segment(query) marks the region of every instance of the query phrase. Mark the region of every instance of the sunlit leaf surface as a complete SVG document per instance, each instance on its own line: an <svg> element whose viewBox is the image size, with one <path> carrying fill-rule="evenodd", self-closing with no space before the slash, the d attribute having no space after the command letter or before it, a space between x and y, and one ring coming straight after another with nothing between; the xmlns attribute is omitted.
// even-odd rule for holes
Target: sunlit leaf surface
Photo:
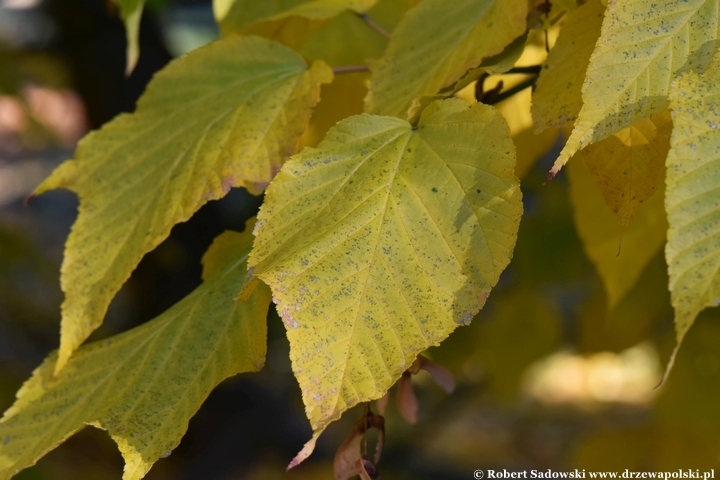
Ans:
<svg viewBox="0 0 720 480"><path fill-rule="evenodd" d="M630 0L626 1L613 1L608 4L599 39L591 57L582 89L583 104L571 136L552 169L551 175L556 174L575 152L659 112L667 107L670 82L683 71L705 72L717 47L720 28L717 0L688 0L681 2L655 2L651 0Z"/></svg>
<svg viewBox="0 0 720 480"><path fill-rule="evenodd" d="M424 95L433 95L443 88L456 82L471 68L479 66L483 59L500 53L515 39L523 34L526 28L527 2L523 0L463 0L454 2L451 9L444 0L423 0L404 17L394 32L387 50L381 59L371 65L373 75L368 95L365 102L367 112L405 118L413 100Z"/></svg>
<svg viewBox="0 0 720 480"><path fill-rule="evenodd" d="M285 47L260 38L235 36L211 44L173 62L156 75L139 101L136 112L119 116L81 141L73 159L64 163L38 188L37 194L55 188L68 188L80 196L79 215L67 240L60 284L65 293L58 369L62 368L73 351L102 323L108 304L143 256L163 241L175 224L185 221L206 202L224 196L231 187L244 186L254 193L260 193L295 149L319 95L320 83L329 81L333 75L322 62L308 67L302 57Z"/></svg>
<svg viewBox="0 0 720 480"><path fill-rule="evenodd" d="M720 303L720 195L720 128L720 62L714 61L712 67L703 77L689 71L673 83L670 100L674 125L671 140L671 148L667 161L667 189L665 205L669 221L668 242L666 248L666 258L669 270L671 298L674 309L677 338L681 340L701 310Z"/></svg>
<svg viewBox="0 0 720 480"><path fill-rule="evenodd" d="M495 109L479 103L468 109L460 99L432 103L425 111L416 128L398 118L363 115L342 120L316 149L306 149L291 159L270 186L256 226L256 240L251 260L253 274L270 285L290 341L293 369L301 386L307 415L317 434L352 405L381 397L411 364L418 353L440 342L460 324L467 324L478 312L512 255L522 209L520 189L513 173L515 154L506 123Z"/></svg>

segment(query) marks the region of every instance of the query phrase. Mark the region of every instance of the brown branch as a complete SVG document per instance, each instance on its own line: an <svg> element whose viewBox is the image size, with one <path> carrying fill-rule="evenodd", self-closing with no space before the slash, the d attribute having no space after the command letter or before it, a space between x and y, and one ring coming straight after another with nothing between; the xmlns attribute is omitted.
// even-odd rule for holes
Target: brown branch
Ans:
<svg viewBox="0 0 720 480"><path fill-rule="evenodd" d="M354 73L357 72L366 72L370 71L369 66L365 65L352 65L350 66L345 66L333 67L332 70L334 74Z"/></svg>
<svg viewBox="0 0 720 480"><path fill-rule="evenodd" d="M358 13L359 18L365 22L368 26L387 39L391 39L391 35L384 29L379 25L369 18L366 13Z"/></svg>

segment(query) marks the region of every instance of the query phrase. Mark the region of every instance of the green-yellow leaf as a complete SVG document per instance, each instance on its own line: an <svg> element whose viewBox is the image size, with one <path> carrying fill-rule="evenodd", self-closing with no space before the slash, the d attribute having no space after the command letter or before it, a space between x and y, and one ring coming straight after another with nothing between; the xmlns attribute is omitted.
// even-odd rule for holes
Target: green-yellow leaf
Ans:
<svg viewBox="0 0 720 480"><path fill-rule="evenodd" d="M512 42L500 53L487 58L482 61L479 67L469 70L449 91L452 93L456 93L476 81L485 74L492 75L498 75L506 72L514 66L524 53L528 38L527 34L517 38Z"/></svg>
<svg viewBox="0 0 720 480"><path fill-rule="evenodd" d="M145 2L145 0L113 0L120 10L120 16L124 23L126 32L127 49L126 58L126 74L130 74L134 69L140 56L139 41L139 37L140 23Z"/></svg>
<svg viewBox="0 0 720 480"><path fill-rule="evenodd" d="M720 64L718 57L706 74L702 76L689 72L673 82L670 98L674 127L671 139L671 149L667 160L666 195L665 205L669 223L666 257L669 271L669 286L674 309L677 338L680 342L700 311L707 307L719 305L720 301L720 209L720 132Z"/></svg>
<svg viewBox="0 0 720 480"><path fill-rule="evenodd" d="M415 124L426 106L434 101L454 96L465 99L468 104L476 104L475 93L475 82L487 75L499 75L511 69L528 50L525 48L529 36L525 34L517 38L512 42L500 53L482 61L479 67L471 69L459 80L455 84L443 89L439 94L423 95L414 99L407 113L407 118L410 123ZM511 123L511 134L513 128Z"/></svg>
<svg viewBox="0 0 720 480"><path fill-rule="evenodd" d="M255 276L269 284L290 340L293 369L301 387L307 415L316 435L352 405L381 397L410 365L418 353L446 338L458 325L468 324L481 307L512 255L522 210L520 189L513 171L516 156L506 123L494 108L480 104L467 108L461 99L438 101L426 108L416 128L398 118L362 115L340 121L317 148L308 148L291 158L270 186L255 229L256 238L250 264Z"/></svg>
<svg viewBox="0 0 720 480"><path fill-rule="evenodd" d="M552 3L553 6L557 5L559 7L568 12L574 12L578 7L578 0L554 0Z"/></svg>
<svg viewBox="0 0 720 480"><path fill-rule="evenodd" d="M238 31L244 34L255 34L279 42L299 52L306 58L322 60L335 67L357 65L365 65L369 59L380 57L387 46L387 38L371 27L353 10L347 9L330 18L319 20L295 15L281 16L274 20L264 18L236 29L223 32L227 34ZM407 10L419 0L385 0L378 3L367 12L367 16L384 31L391 32ZM365 81L369 76L366 72L364 76Z"/></svg>
<svg viewBox="0 0 720 480"><path fill-rule="evenodd" d="M623 231L614 214L608 207L593 180L584 162L574 161L568 168L571 200L574 208L575 225L583 244L585 251L594 264L603 283L608 299L608 310L612 310L636 283L648 263L664 244L667 226L663 203L662 189L650 198L638 208L634 219ZM599 147L611 139L598 143Z"/></svg>
<svg viewBox="0 0 720 480"><path fill-rule="evenodd" d="M581 89L590 58L599 36L605 8L599 0L591 0L568 16L561 31L556 44L549 53L538 80L532 99L532 115L538 133L548 127L561 127L576 120L582 106Z"/></svg>
<svg viewBox="0 0 720 480"><path fill-rule="evenodd" d="M287 38L293 38L293 47L306 58L321 59L330 65L338 67L364 65L372 58L380 57L387 45L387 39L371 28L356 15L347 11L326 22L316 31L303 37L302 29L305 25L296 17L282 24L282 32L288 32ZM367 84L370 77L369 72L356 72L337 75L331 84L323 86L321 94L322 99L313 113L308 131L303 137L303 145L316 146L324 137L328 130L339 121L350 116L362 113L364 108L363 100L367 92ZM418 0L384 0L375 5L368 13L372 20L386 31L391 32L407 10L415 4Z"/></svg>
<svg viewBox="0 0 720 480"><path fill-rule="evenodd" d="M17 400L0 421L0 479L8 479L19 470L34 464L39 458L87 424L107 430L117 444L126 462L123 480L141 479L157 459L168 456L179 443L191 418L215 386L226 378L241 372L256 371L263 367L266 350L266 315L270 300L270 290L263 285L245 302L235 301L239 285L246 274L246 265L252 239L250 233L227 232L218 238L203 259L206 264L218 265L219 259L231 259L191 294L156 319L122 334L80 348L56 378L52 376L58 353L51 354L19 391Z"/></svg>
<svg viewBox="0 0 720 480"><path fill-rule="evenodd" d="M627 227L638 208L643 202L652 196L659 186L661 190L665 174L665 162L670 146L670 137L673 125L670 113L665 109L651 119L646 119L578 152L575 157L583 160L607 204L616 216L621 227Z"/></svg>
<svg viewBox="0 0 720 480"><path fill-rule="evenodd" d="M445 0L422 0L417 6L408 12L394 31L387 50L380 60L370 65L373 75L366 103L366 111L377 114L392 115L404 118L414 99L426 95L432 95L460 79L469 69L479 66L483 59L501 53L514 39L523 34L526 28L527 0L460 0L453 3L451 9Z"/></svg>
<svg viewBox="0 0 720 480"><path fill-rule="evenodd" d="M717 0L688 0L681 2L656 2L649 0L610 1L603 22L600 38L591 57L582 89L583 105L571 135L551 171L551 176L557 173L575 152L659 112L668 107L667 98L671 80L684 71L702 72L706 70L718 45L720 26Z"/></svg>
<svg viewBox="0 0 720 480"><path fill-rule="evenodd" d="M259 193L294 151L319 95L320 83L329 81L333 75L325 64L317 63L309 68L297 53L262 38L233 36L198 49L175 61L154 77L133 114L121 115L81 141L73 160L65 162L38 188L37 194L55 188L69 188L80 196L79 215L67 241L60 284L67 297L63 304L58 372L77 347L101 324L108 304L143 256L165 239L174 225L187 219L206 202L224 196L231 187L244 186L254 193Z"/></svg>
<svg viewBox="0 0 720 480"><path fill-rule="evenodd" d="M239 31L248 26L263 21L274 21L296 16L314 20L324 20L335 16L346 10L350 10L359 13L366 13L378 0L236 0L213 0L213 7L216 19L223 34Z"/></svg>

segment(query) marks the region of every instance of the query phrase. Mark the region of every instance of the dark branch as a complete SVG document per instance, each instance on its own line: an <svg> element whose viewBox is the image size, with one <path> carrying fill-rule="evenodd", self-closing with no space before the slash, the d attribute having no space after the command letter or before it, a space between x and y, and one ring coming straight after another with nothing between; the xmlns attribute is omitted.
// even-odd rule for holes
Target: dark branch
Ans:
<svg viewBox="0 0 720 480"><path fill-rule="evenodd" d="M365 65L354 65L352 66L345 66L333 67L332 70L334 74L340 74L360 72L369 72L369 66Z"/></svg>
<svg viewBox="0 0 720 480"><path fill-rule="evenodd" d="M532 87L537 79L537 77L533 76L501 93L494 97L488 104L494 105L512 96L529 87Z"/></svg>
<svg viewBox="0 0 720 480"><path fill-rule="evenodd" d="M389 33L379 25L369 18L366 13L357 13L358 17L364 21L367 25L385 38L390 39L391 37Z"/></svg>

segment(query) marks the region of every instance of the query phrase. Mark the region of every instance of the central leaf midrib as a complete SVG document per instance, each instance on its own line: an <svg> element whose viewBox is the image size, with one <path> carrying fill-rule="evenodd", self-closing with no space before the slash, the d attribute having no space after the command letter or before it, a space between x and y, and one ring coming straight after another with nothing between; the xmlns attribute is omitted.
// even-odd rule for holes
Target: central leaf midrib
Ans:
<svg viewBox="0 0 720 480"><path fill-rule="evenodd" d="M339 402L342 396L342 384L347 375L348 362L350 351L359 321L359 316L362 309L362 301L366 296L366 291L369 281L372 277L372 269L375 263L375 258L377 254L383 227L385 217L388 207L388 203L391 197L391 190L401 162L402 162L406 147L410 140L416 132L412 130L407 133L407 137L398 155L393 172L390 176L387 186L387 190L384 207L383 207L374 248L369 262L370 268L359 296L360 305L358 307L355 317L352 321L352 326L350 335L347 341L347 346L345 354L345 358L342 364L343 370L339 387L336 393L336 401L332 412L337 412ZM331 421L327 419L320 425L326 425ZM375 381L373 377L373 383L376 389ZM363 398L359 394L357 398ZM365 397L373 396L371 395Z"/></svg>

